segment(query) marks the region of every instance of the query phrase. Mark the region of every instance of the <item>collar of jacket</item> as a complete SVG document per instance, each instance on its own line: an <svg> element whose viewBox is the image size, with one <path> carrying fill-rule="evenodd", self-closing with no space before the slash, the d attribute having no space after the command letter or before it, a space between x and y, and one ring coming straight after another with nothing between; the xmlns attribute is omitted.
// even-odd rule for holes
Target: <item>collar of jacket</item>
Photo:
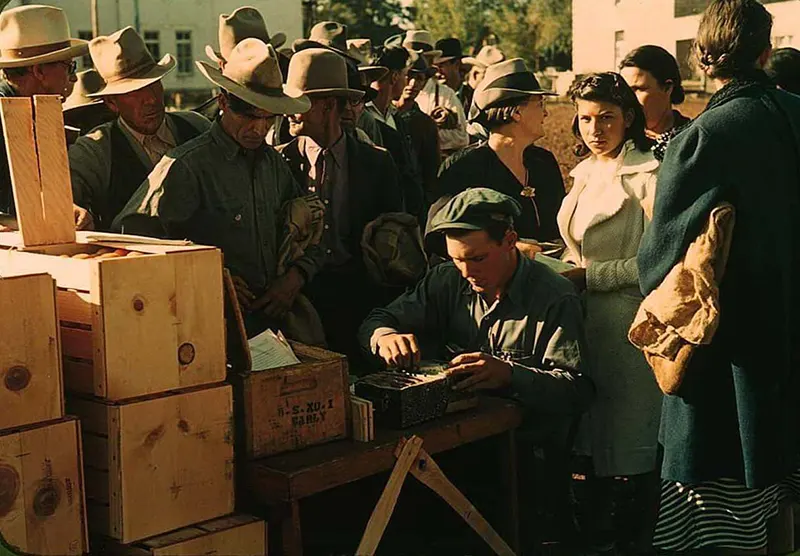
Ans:
<svg viewBox="0 0 800 556"><path fill-rule="evenodd" d="M659 163L652 155L651 151L645 152L639 151L635 146L632 140L628 140L624 145L622 151L622 160L617 170L616 175L621 176L653 171L658 167ZM576 184L580 182L585 184L584 180L593 167L593 157L589 157L581 162L568 174L575 179Z"/></svg>
<svg viewBox="0 0 800 556"><path fill-rule="evenodd" d="M220 151L227 161L231 161L239 154L244 154L247 150L242 147L231 137L227 133L222 126L220 122L220 118L216 118L212 123L210 130L211 136L215 143L220 147ZM256 149L257 152L260 152L269 146L264 142L262 149Z"/></svg>
<svg viewBox="0 0 800 556"><path fill-rule="evenodd" d="M513 304L524 305L526 297L527 285L526 277L532 268L532 261L517 250L517 266L502 299L508 297ZM465 279L459 278L462 286L462 294L466 296L477 296L481 294L475 292Z"/></svg>

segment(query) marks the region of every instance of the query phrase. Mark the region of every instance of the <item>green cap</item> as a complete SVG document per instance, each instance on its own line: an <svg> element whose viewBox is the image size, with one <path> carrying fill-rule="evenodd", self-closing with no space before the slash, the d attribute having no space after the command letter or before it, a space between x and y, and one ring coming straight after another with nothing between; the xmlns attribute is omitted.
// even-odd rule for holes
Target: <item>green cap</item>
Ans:
<svg viewBox="0 0 800 556"><path fill-rule="evenodd" d="M516 200L509 196L492 189L479 187L468 189L451 198L433 217L430 222L430 226L426 234L426 243L436 251L441 251L441 235L448 230L463 230L474 231L486 229L491 222L502 221L513 224L515 218L521 214L521 206Z"/></svg>

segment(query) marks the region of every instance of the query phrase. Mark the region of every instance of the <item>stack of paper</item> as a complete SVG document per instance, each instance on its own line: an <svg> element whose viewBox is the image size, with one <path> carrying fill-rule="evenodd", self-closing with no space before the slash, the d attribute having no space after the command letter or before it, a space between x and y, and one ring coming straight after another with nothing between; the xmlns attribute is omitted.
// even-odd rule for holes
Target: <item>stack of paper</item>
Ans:
<svg viewBox="0 0 800 556"><path fill-rule="evenodd" d="M352 436L356 441L367 442L374 440L374 430L373 405L371 401L355 396L350 397L352 413Z"/></svg>
<svg viewBox="0 0 800 556"><path fill-rule="evenodd" d="M276 334L268 329L248 341L252 362L252 371L261 371L298 364L301 362L296 356L288 342L280 331Z"/></svg>

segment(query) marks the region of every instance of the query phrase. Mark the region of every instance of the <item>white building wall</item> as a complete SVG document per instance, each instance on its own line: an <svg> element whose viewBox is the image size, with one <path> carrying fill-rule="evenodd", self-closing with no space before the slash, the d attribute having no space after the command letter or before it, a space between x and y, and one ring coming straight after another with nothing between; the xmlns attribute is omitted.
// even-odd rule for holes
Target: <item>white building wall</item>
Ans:
<svg viewBox="0 0 800 556"><path fill-rule="evenodd" d="M211 85L194 66L193 60L207 60L204 50L207 43L217 48L217 40L219 13L229 13L243 5L249 5L258 9L264 16L270 33L285 32L288 38L287 44L302 36L302 0L98 0L100 34L106 35L128 25L136 27L135 7L138 3L140 35L147 31L159 31L161 55L169 53L176 57L176 31L191 31L191 43L192 57L191 72L181 75L176 68L164 80L165 89L210 89ZM46 4L62 8L67 14L73 36L78 37L79 30L90 35L91 29L90 0L12 0L7 9L24 4Z"/></svg>
<svg viewBox="0 0 800 556"><path fill-rule="evenodd" d="M619 60L615 58L615 35L621 30L624 34L624 42L621 46L622 55L639 46L646 44L660 45L676 56L676 41L694 39L701 16L697 15L674 18L674 0L573 0L573 71L579 73L614 70ZM800 47L800 0L789 0L765 5L774 16L773 41L774 46L791 46Z"/></svg>

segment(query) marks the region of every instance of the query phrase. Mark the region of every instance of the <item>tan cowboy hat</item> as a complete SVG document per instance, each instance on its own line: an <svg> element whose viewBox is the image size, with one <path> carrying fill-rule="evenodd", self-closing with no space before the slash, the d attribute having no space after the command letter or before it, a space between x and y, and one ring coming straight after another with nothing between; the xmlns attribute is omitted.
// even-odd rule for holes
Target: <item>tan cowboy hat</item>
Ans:
<svg viewBox="0 0 800 556"><path fill-rule="evenodd" d="M270 36L264 18L256 8L245 6L237 9L230 14L221 14L219 18L218 39L219 51L215 51L210 44L205 47L206 55L213 61L217 63L225 61L238 43L246 38L257 38L272 46L277 50L285 43L287 38L283 32Z"/></svg>
<svg viewBox="0 0 800 556"><path fill-rule="evenodd" d="M289 64L287 79L287 85L299 90L308 95L344 96L355 99L361 98L365 92L348 87L347 64L343 57L329 49L323 48L305 48L295 52Z"/></svg>
<svg viewBox="0 0 800 556"><path fill-rule="evenodd" d="M363 82L368 84L380 80L389 72L388 68L370 65L372 50L371 40L367 38L360 38L358 39L348 39L347 42L348 55L353 59L358 60L358 71L362 74Z"/></svg>
<svg viewBox="0 0 800 556"><path fill-rule="evenodd" d="M410 50L413 50L433 60L435 60L442 55L442 51L435 49L435 45L431 33L425 30L408 30L401 45Z"/></svg>
<svg viewBox="0 0 800 556"><path fill-rule="evenodd" d="M87 41L71 38L69 26L66 15L62 9L40 5L28 5L14 8L0 13L0 68L12 68L29 66L67 60L85 55L88 49Z"/></svg>
<svg viewBox="0 0 800 556"><path fill-rule="evenodd" d="M313 48L324 48L329 49L344 57L351 63L358 65L359 59L352 56L348 53L347 36L347 26L337 22L331 21L323 21L313 26L307 39L299 39L293 42L292 48L296 52L304 49Z"/></svg>
<svg viewBox="0 0 800 556"><path fill-rule="evenodd" d="M505 55L500 49L493 45L484 45L475 57L466 57L462 59L462 64L486 68L494 64L500 63L505 60Z"/></svg>
<svg viewBox="0 0 800 556"><path fill-rule="evenodd" d="M89 52L95 67L107 84L99 91L86 95L92 98L101 96L118 95L139 90L161 79L176 67L176 61L169 53L156 63L139 34L132 27L128 26L108 36L95 37L89 44Z"/></svg>
<svg viewBox="0 0 800 556"><path fill-rule="evenodd" d="M66 99L62 105L62 110L66 112L84 107L102 104L104 100L97 98L91 98L87 95L97 92L105 86L105 82L98 72L94 69L89 69L76 74L77 80L70 95Z"/></svg>
<svg viewBox="0 0 800 556"><path fill-rule="evenodd" d="M278 62L278 55L273 47L256 38L248 38L239 42L229 54L224 70L202 61L195 61L196 66L209 81L254 107L276 114L293 114L304 113L310 109L311 103L301 90L283 84Z"/></svg>
<svg viewBox="0 0 800 556"><path fill-rule="evenodd" d="M476 88L473 98L473 103L478 109L483 110L509 99L533 96L557 96L557 94L542 89L535 76L528 68L524 60L520 58L513 58L488 67L484 78Z"/></svg>

